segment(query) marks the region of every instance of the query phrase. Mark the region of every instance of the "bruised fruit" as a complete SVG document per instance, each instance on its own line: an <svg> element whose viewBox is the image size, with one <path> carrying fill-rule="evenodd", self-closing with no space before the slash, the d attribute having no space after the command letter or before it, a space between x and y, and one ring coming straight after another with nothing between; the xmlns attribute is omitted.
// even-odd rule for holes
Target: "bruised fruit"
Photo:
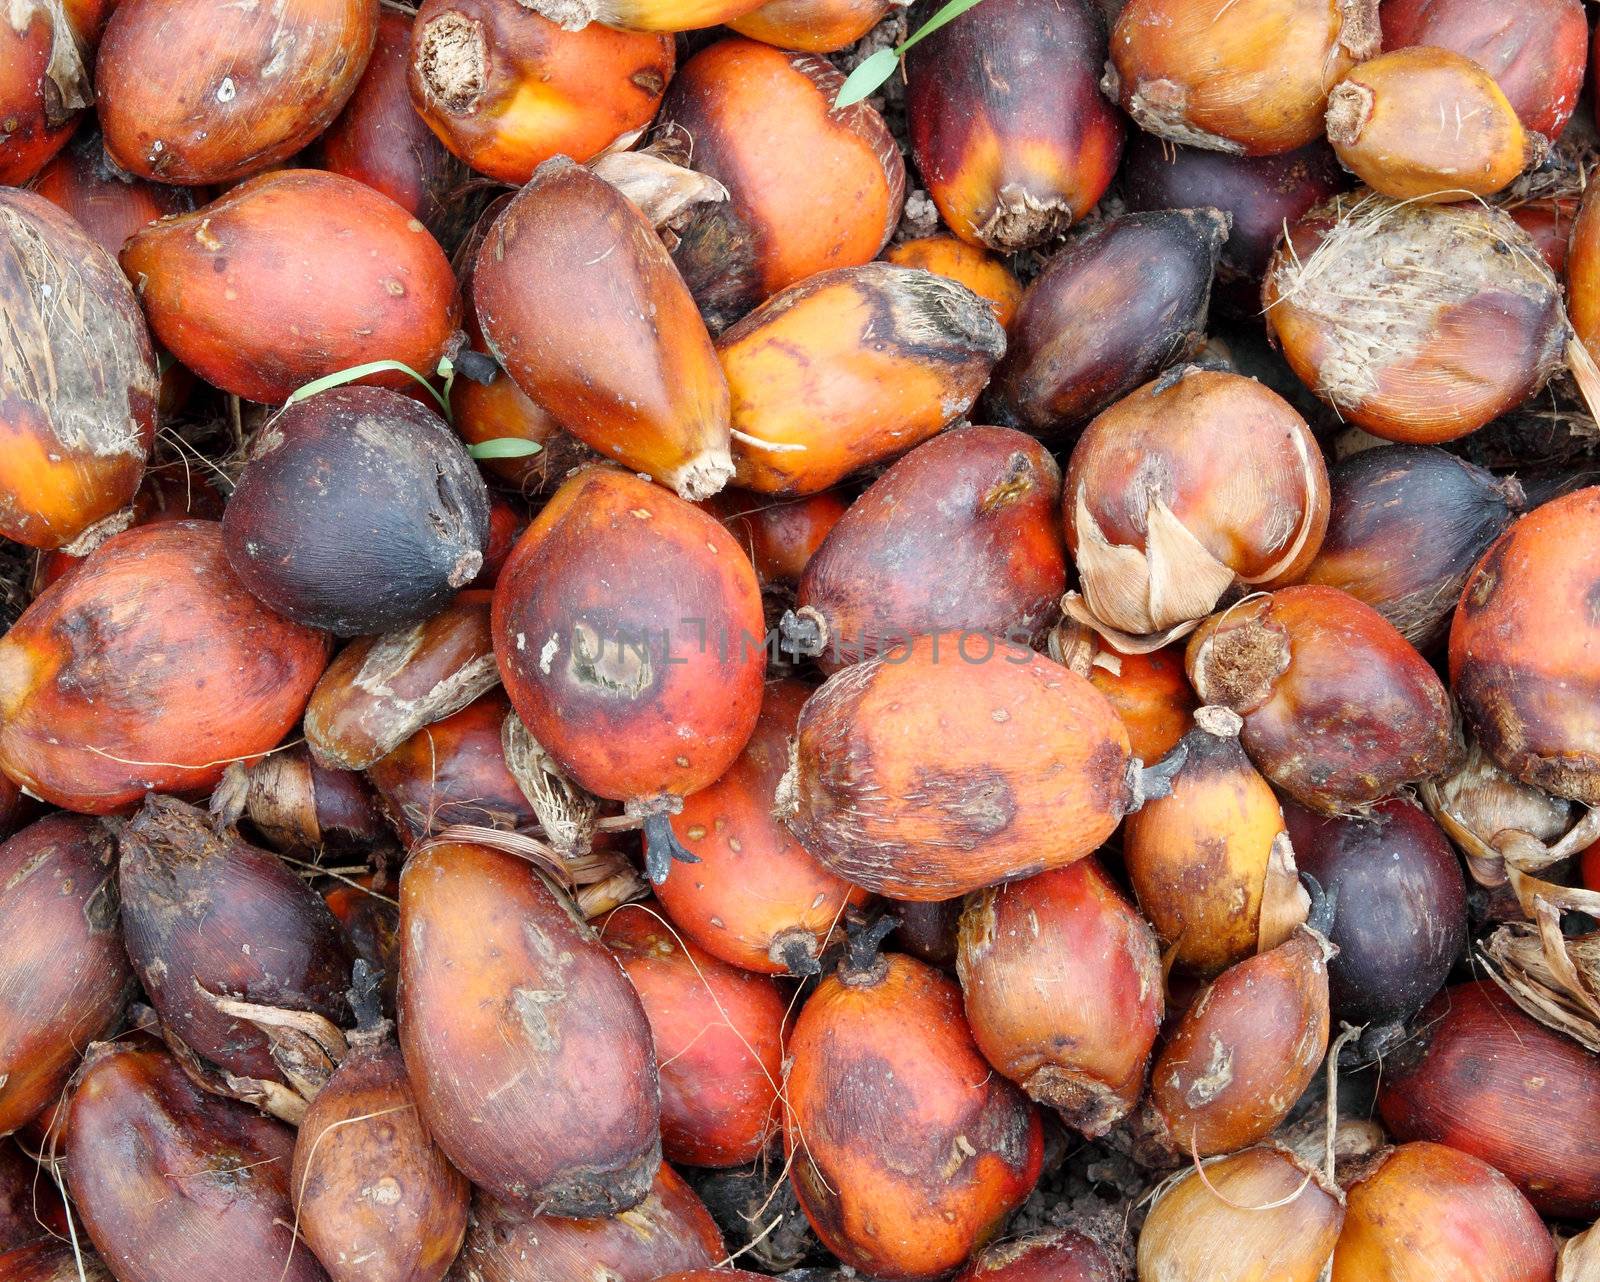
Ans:
<svg viewBox="0 0 1600 1282"><path fill-rule="evenodd" d="M378 0L294 0L269 7L219 5L210 0L120 0L101 42L95 70L97 108L108 154L123 170L154 181L190 185L232 182L286 160L328 128L355 90L374 48L379 14ZM181 67L181 77L165 73Z"/></svg>
<svg viewBox="0 0 1600 1282"><path fill-rule="evenodd" d="M593 466L576 473L548 503L515 547L495 588L492 623L496 657L512 704L534 738L578 785L599 796L621 801L646 827L651 877L658 883L667 876L671 855L683 856L666 818L685 796L714 783L739 755L757 723L765 671L764 618L754 571L732 536L709 515L645 480L611 467Z"/></svg>
<svg viewBox="0 0 1600 1282"><path fill-rule="evenodd" d="M624 146L650 123L674 70L674 43L666 36L628 33L596 24L568 31L526 5L496 0L425 0L418 10L409 50L410 99L421 117L450 151L477 171L501 182L523 185L543 162L561 154L584 163L613 146Z"/></svg>
<svg viewBox="0 0 1600 1282"><path fill-rule="evenodd" d="M1043 1156L1039 1114L1015 1086L993 1073L978 1052L962 1013L960 989L944 975L904 955L873 955L866 937L838 972L824 979L803 1007L789 1043L786 1132L791 1178L807 1217L829 1251L865 1275L894 1282L936 1278L957 1267L999 1229L1037 1182Z"/></svg>
<svg viewBox="0 0 1600 1282"><path fill-rule="evenodd" d="M689 795L671 823L678 842L698 860L657 886L656 895L676 926L702 949L735 966L766 973L813 973L834 931L842 932L846 908L866 902L866 892L850 885L809 853L773 814L775 791L788 763L789 742L811 689L792 679L767 684L757 725L740 757L712 784Z"/></svg>
<svg viewBox="0 0 1600 1282"><path fill-rule="evenodd" d="M33 547L54 548L69 544L125 507L138 489L155 431L158 379L149 335L132 292L109 256L62 210L36 194L0 187L0 534Z"/></svg>
<svg viewBox="0 0 1600 1282"><path fill-rule="evenodd" d="M0 1137L14 1132L55 1102L86 1044L107 1031L123 1007L131 977L119 934L115 839L97 819L53 814L23 829L0 846Z"/></svg>
<svg viewBox="0 0 1600 1282"><path fill-rule="evenodd" d="M397 361L424 375L432 373L455 335L459 314L448 260L421 223L379 191L340 174L292 168L262 175L235 187L194 213L167 218L133 235L121 254L122 266L134 282L156 336L184 365L222 390L265 403L280 403L309 381L378 359ZM388 370L366 376L368 381L398 389L412 386L406 373Z"/></svg>
<svg viewBox="0 0 1600 1282"><path fill-rule="evenodd" d="M523 391L584 444L697 500L720 490L733 471L728 452L728 387L695 304L648 219L609 183L562 156L543 164L490 227L474 267L474 306L490 350Z"/></svg>
<svg viewBox="0 0 1600 1282"><path fill-rule="evenodd" d="M886 249L882 255L885 261L897 266L919 268L957 281L988 301L1002 327L1008 329L1023 294L1023 287L1003 260L986 250L946 233L899 242Z"/></svg>
<svg viewBox="0 0 1600 1282"><path fill-rule="evenodd" d="M1050 453L1029 437L1006 428L966 427L938 435L899 459L851 505L807 564L796 595L796 611L784 617L780 631L786 651L818 660L825 671L833 671L920 635L957 630L997 635L1028 645L1037 640L1053 619L1067 576L1057 501L1061 475Z"/></svg>
<svg viewBox="0 0 1600 1282"><path fill-rule="evenodd" d="M768 494L795 495L819 492L859 470L903 452L952 423L969 409L1006 345L1004 333L987 304L962 284L928 272L876 262L822 273L775 296L720 336L717 349L731 389L735 473L739 486Z"/></svg>
<svg viewBox="0 0 1600 1282"><path fill-rule="evenodd" d="M662 106L660 126L684 134L691 167L723 184L730 198L704 206L681 233L672 257L713 332L724 329L772 294L826 270L870 262L887 243L900 217L905 185L904 163L881 115L866 102L835 108L844 77L825 59L811 54L786 52L753 40L729 38L699 52L683 66Z"/></svg>
<svg viewBox="0 0 1600 1282"><path fill-rule="evenodd" d="M523 1209L576 1217L616 1214L636 1205L647 1195L660 1160L658 1086L649 1022L622 970L561 895L517 857L476 846L443 843L414 853L401 876L400 1040L421 1120L455 1166L488 1195Z"/></svg>
<svg viewBox="0 0 1600 1282"><path fill-rule="evenodd" d="M945 224L961 239L1005 254L1027 249L1055 238L1088 213L1109 187L1121 153L1125 125L1097 88L1107 49L1104 19L1092 0L988 0L957 21L936 29L915 44L906 60L908 133L913 157ZM911 24L931 18L935 5L926 4Z"/></svg>
<svg viewBox="0 0 1600 1282"><path fill-rule="evenodd" d="M66 1164L66 1183L86 1234L121 1282L187 1282L206 1276L298 1282L329 1282L309 1250L296 1240L289 1193L294 1131L241 1103L200 1091L167 1052L128 1043L102 1043L90 1048L87 1065L72 1094L69 1123L71 1144Z"/></svg>
<svg viewBox="0 0 1600 1282"><path fill-rule="evenodd" d="M923 637L838 673L813 694L800 715L788 773L779 785L778 811L800 842L840 874L871 891L913 901L948 899L1000 881L1067 866L1101 846L1133 803L1140 778L1130 756L1127 732L1107 702L1085 679L1019 644L976 634L939 634Z"/></svg>
<svg viewBox="0 0 1600 1282"><path fill-rule="evenodd" d="M1068 1123L1089 1135L1100 1135L1131 1109L1143 1092L1146 1064L1163 1015L1163 969L1155 935L1091 857L1067 868L984 890L972 899L961 919L957 962L967 1019L984 1058L1036 1100L1058 1110Z"/></svg>
<svg viewBox="0 0 1600 1282"><path fill-rule="evenodd" d="M209 521L177 521L131 529L101 545L78 569L40 594L0 642L0 768L40 797L70 809L102 814L129 807L150 791L203 792L218 782L228 762L267 752L297 723L328 656L325 637L272 614L247 591L227 565L219 525Z"/></svg>

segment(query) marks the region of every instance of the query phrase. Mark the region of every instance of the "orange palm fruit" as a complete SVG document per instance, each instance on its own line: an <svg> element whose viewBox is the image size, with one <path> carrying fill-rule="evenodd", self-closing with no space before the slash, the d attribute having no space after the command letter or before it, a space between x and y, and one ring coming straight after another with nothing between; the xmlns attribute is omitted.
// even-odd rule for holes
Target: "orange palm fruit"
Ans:
<svg viewBox="0 0 1600 1282"><path fill-rule="evenodd" d="M568 30L577 31L596 23L626 31L681 32L716 26L757 8L762 0L531 0L530 8Z"/></svg>
<svg viewBox="0 0 1600 1282"><path fill-rule="evenodd" d="M853 44L879 23L892 7L894 0L766 0L757 9L727 21L726 25L738 33L782 49L821 54L836 52Z"/></svg>
<svg viewBox="0 0 1600 1282"><path fill-rule="evenodd" d="M583 164L614 145L624 146L650 123L674 70L675 53L671 37L624 32L596 24L568 31L528 6L487 0L425 0L418 11L409 54L409 86L415 109L448 149L478 172L507 183L524 184L545 161L562 154Z"/></svg>
<svg viewBox="0 0 1600 1282"><path fill-rule="evenodd" d="M166 215L190 212L197 206L193 189L156 183L131 177L113 168L97 132L85 131L39 172L29 188L70 214L86 234L115 260L129 236L147 224Z"/></svg>
<svg viewBox="0 0 1600 1282"><path fill-rule="evenodd" d="M730 487L702 503L733 535L751 559L763 588L795 588L809 561L849 507L847 495L835 489L788 500L776 500L763 495Z"/></svg>
<svg viewBox="0 0 1600 1282"><path fill-rule="evenodd" d="M721 335L717 348L730 389L736 477L740 486L767 494L792 495L816 493L871 464L904 452L956 420L971 406L1005 347L1004 333L986 302L960 283L928 272L876 263L824 272L777 294Z"/></svg>
<svg viewBox="0 0 1600 1282"><path fill-rule="evenodd" d="M873 892L913 901L948 899L1002 881L1072 864L1104 843L1133 804L1141 779L1130 755L1127 732L1109 704L1085 679L1016 643L975 634L927 635L833 676L808 701L799 718L789 769L779 786L777 810L802 844L841 875Z"/></svg>
<svg viewBox="0 0 1600 1282"><path fill-rule="evenodd" d="M871 933L859 939L839 971L823 980L803 1007L790 1040L785 1140L791 1163L790 1177L804 1211L825 1246L853 1269L888 1282L938 1278L958 1266L1000 1229L1006 1218L1032 1191L1042 1164L1042 1133L1038 1112L1014 1085L993 1073L978 1052L962 1012L960 989L941 973L904 955L877 955Z"/></svg>
<svg viewBox="0 0 1600 1282"><path fill-rule="evenodd" d="M133 294L112 259L65 212L39 195L0 187L0 364L5 390L0 402L0 535L46 550L70 544L102 522L112 523L138 490L154 435L159 383L149 335Z"/></svg>
<svg viewBox="0 0 1600 1282"><path fill-rule="evenodd" d="M101 43L95 69L97 108L108 154L123 170L156 181L193 185L231 182L287 160L331 125L355 90L375 45L379 12L378 0L296 0L270 7L217 5L210 0L120 0ZM162 69L182 67L183 75L175 80Z"/></svg>
<svg viewBox="0 0 1600 1282"><path fill-rule="evenodd" d="M765 673L764 618L754 570L730 534L708 514L637 476L604 465L582 469L561 487L518 542L494 590L492 626L496 658L512 704L534 738L578 785L599 796L621 801L645 824L651 880L664 880L672 857L685 857L667 820L683 798L713 783L739 757L757 722Z"/></svg>
<svg viewBox="0 0 1600 1282"><path fill-rule="evenodd" d="M249 399L278 404L310 380L379 358L398 361L425 375L432 373L456 332L459 315L448 259L420 222L377 190L343 175L290 168L265 174L235 187L195 213L167 218L132 236L121 254L121 264L138 289L155 334L176 357L210 384ZM398 389L411 386L406 374L384 370L365 381ZM278 323L285 315L296 318L292 329Z"/></svg>
<svg viewBox="0 0 1600 1282"><path fill-rule="evenodd" d="M727 39L700 51L682 67L662 106L661 126L684 134L690 166L724 185L730 198L704 206L681 233L672 257L713 332L722 330L776 292L826 270L870 262L886 244L899 220L905 188L905 165L881 115L868 103L834 107L844 79L828 60L811 54L785 52L754 40Z"/></svg>
<svg viewBox="0 0 1600 1282"><path fill-rule="evenodd" d="M693 300L648 219L614 187L572 161L559 157L545 162L489 228L474 269L473 295L477 318L490 349L522 390L584 444L672 487L686 498L699 499L720 490L734 471L728 452L728 388Z"/></svg>
<svg viewBox="0 0 1600 1282"><path fill-rule="evenodd" d="M486 1194L519 1207L572 1217L616 1214L644 1200L660 1163L659 1096L649 1022L623 971L560 893L551 889L527 863L513 856L478 846L443 844L413 853L400 881L401 946L398 1023L401 1046L421 1121L452 1163Z"/></svg>
<svg viewBox="0 0 1600 1282"><path fill-rule="evenodd" d="M272 614L244 589L227 564L217 523L186 520L133 528L104 543L81 566L37 597L0 642L0 768L35 794L68 809L105 814L135 805L148 791L204 792L216 784L230 761L263 753L276 746L299 719L329 654L325 636ZM73 641L87 635L96 639L90 648Z"/></svg>
<svg viewBox="0 0 1600 1282"><path fill-rule="evenodd" d="M1092 652L1085 660L1088 671L1068 659L1065 664L1088 678L1093 686L1109 701L1128 730L1133 754L1145 762L1154 762L1165 756L1193 726L1193 714L1198 702L1184 670L1182 646L1172 646L1142 654L1124 654L1091 641Z"/></svg>
<svg viewBox="0 0 1600 1282"><path fill-rule="evenodd" d="M99 3L69 4L54 0L21 0L6 13L6 21L0 25L0 185L22 185L32 178L71 138L83 109L94 102L89 65L93 55L87 47L91 35L97 35L105 7Z"/></svg>
<svg viewBox="0 0 1600 1282"><path fill-rule="evenodd" d="M899 242L888 247L882 254L883 260L897 266L919 268L956 280L989 302L1002 328L1008 328L1023 294L1023 287L1003 260L986 250L948 234L938 234Z"/></svg>

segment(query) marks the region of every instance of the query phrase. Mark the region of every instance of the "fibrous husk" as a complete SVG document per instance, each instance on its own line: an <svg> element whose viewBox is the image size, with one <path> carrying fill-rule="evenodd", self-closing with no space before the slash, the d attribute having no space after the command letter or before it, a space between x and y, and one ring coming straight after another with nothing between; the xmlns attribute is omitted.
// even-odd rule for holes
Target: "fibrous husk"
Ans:
<svg viewBox="0 0 1600 1282"><path fill-rule="evenodd" d="M1267 951L1286 941L1298 928L1306 923L1311 905L1310 896L1300 880L1288 832L1281 832L1273 839L1263 885L1258 922L1258 953Z"/></svg>
<svg viewBox="0 0 1600 1282"><path fill-rule="evenodd" d="M1088 678L1094 668L1098 667L1120 677L1122 665L1120 656L1107 648L1093 628L1075 619L1063 618L1046 636L1046 652L1051 659L1081 676Z"/></svg>
<svg viewBox="0 0 1600 1282"><path fill-rule="evenodd" d="M1600 1282L1600 1226L1594 1226L1565 1241L1560 1248L1556 1269L1555 1282Z"/></svg>
<svg viewBox="0 0 1600 1282"><path fill-rule="evenodd" d="M632 862L620 852L605 849L564 855L549 844L527 834L474 825L458 824L446 827L415 847L415 852L447 844L469 844L485 846L524 859L572 901L586 919L593 919L624 903L644 897L649 889Z"/></svg>
<svg viewBox="0 0 1600 1282"><path fill-rule="evenodd" d="M502 726L502 746L507 768L536 815L551 846L564 860L590 851L599 815L599 802L569 778L533 736L515 712L510 712Z"/></svg>
<svg viewBox="0 0 1600 1282"><path fill-rule="evenodd" d="M1530 1016L1600 1053L1600 932L1567 938L1560 927L1563 911L1578 911L1600 918L1600 894L1584 889L1561 886L1527 875L1508 865L1506 877L1530 921L1501 926L1479 949L1492 979Z"/></svg>
<svg viewBox="0 0 1600 1282"><path fill-rule="evenodd" d="M689 151L687 132L673 125L647 147L635 151L610 150L588 163L593 172L617 189L645 215L669 249L674 248L681 232L689 224L699 206L729 200L729 191L717 179L688 167Z"/></svg>

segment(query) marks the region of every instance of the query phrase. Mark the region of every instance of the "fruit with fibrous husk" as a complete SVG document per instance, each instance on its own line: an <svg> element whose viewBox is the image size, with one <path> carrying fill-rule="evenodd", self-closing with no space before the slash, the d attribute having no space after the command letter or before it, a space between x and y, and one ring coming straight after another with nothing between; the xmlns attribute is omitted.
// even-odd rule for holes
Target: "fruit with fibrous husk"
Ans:
<svg viewBox="0 0 1600 1282"><path fill-rule="evenodd" d="M981 247L973 245L949 234L937 234L891 244L882 254L884 261L899 266L919 268L957 281L988 301L1002 327L1009 327L1023 293L1023 286L1001 258Z"/></svg>

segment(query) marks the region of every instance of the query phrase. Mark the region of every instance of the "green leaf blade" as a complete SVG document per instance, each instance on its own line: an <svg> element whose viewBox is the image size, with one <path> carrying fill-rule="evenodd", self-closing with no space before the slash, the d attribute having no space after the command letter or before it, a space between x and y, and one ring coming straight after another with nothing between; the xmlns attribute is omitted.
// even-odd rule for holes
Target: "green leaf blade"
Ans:
<svg viewBox="0 0 1600 1282"><path fill-rule="evenodd" d="M509 459L527 457L541 452L543 447L538 443L518 438L494 438L470 445L468 451L472 458L479 460Z"/></svg>
<svg viewBox="0 0 1600 1282"><path fill-rule="evenodd" d="M867 98L892 76L898 63L898 50L891 48L885 48L876 51L852 71L845 81L834 102L835 109L853 105Z"/></svg>
<svg viewBox="0 0 1600 1282"><path fill-rule="evenodd" d="M392 371L406 374L426 389L437 403L446 418L451 418L448 400L422 375L410 366L396 360L378 360L346 368L311 381L296 389L285 401L285 406L294 404L322 392L358 381L373 374Z"/></svg>

